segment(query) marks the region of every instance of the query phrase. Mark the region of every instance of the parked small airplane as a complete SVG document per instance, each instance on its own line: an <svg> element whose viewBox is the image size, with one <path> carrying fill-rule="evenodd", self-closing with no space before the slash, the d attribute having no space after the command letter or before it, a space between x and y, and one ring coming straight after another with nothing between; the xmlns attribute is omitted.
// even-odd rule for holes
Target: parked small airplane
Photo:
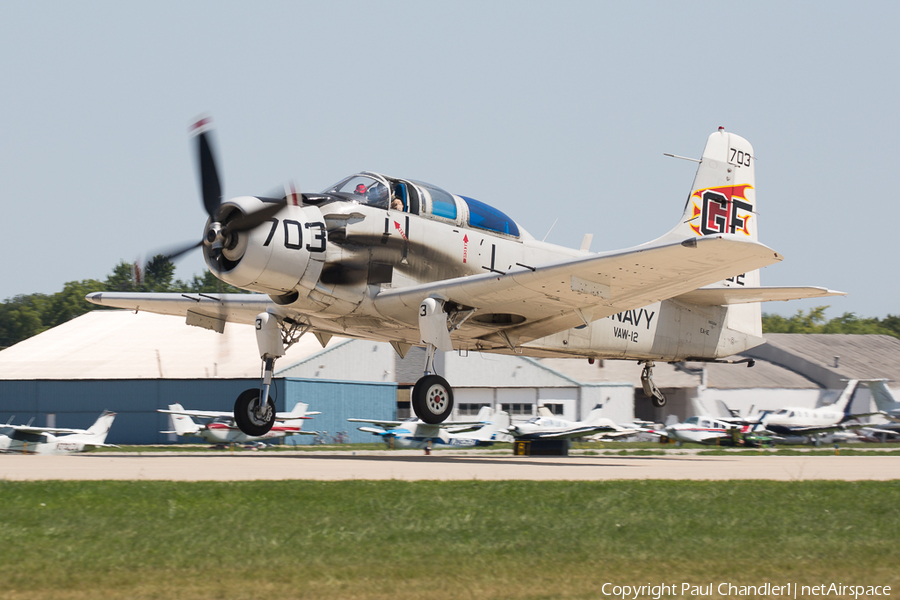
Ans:
<svg viewBox="0 0 900 600"><path fill-rule="evenodd" d="M802 407L786 407L774 412L765 412L758 420L763 429L777 435L778 443L793 444L813 443L818 445L826 441L822 436L826 434L863 428L870 425L856 421L859 418L881 414L877 412L860 413L854 414L850 412L853 399L861 380L849 380L838 398L833 404L813 409Z"/></svg>
<svg viewBox="0 0 900 600"><path fill-rule="evenodd" d="M233 413L224 411L185 410L180 403L170 404L168 410L158 409L158 412L171 415L174 430L160 432L168 434L174 433L183 437L199 437L212 444L250 444L270 441L292 435L317 435L316 431L302 431L302 421L322 413L317 411L307 412L307 403L297 403L290 412L276 414L276 424L266 433L261 436L248 436L235 425ZM193 417L210 420L201 424L194 422Z"/></svg>
<svg viewBox="0 0 900 600"><path fill-rule="evenodd" d="M170 253L170 259L200 246L209 270L224 282L259 294L207 294L91 292L86 299L98 305L184 316L187 324L223 332L226 322L255 324L262 375L260 388L243 392L234 404L235 422L246 435L263 436L275 423L275 407L269 393L275 361L303 334L311 331L324 346L333 335L389 342L402 358L412 346L426 346L423 375L412 388L411 403L417 417L431 425L445 421L454 409L451 385L434 371L434 352L458 349L539 357L558 356L629 359L643 364L642 387L657 407L667 401L652 381L653 361L747 362L727 358L763 343L760 302L829 296L842 293L816 287L761 287L759 269L782 260L782 256L758 241L754 153L749 141L722 128L708 136L688 198L673 229L654 240L629 249L592 253L587 242L578 250L538 241L505 213L481 201L414 180L367 172L352 174L320 193L301 193L291 189L279 198L245 196L224 200L206 120L195 123L202 201L208 216L201 239ZM616 215L605 226L620 226L628 216L659 208L621 198L611 200ZM593 197L603 192L564 190L554 197L561 210L584 211L584 194ZM516 202L516 189L509 188L507 202ZM581 214L583 220L597 222L595 216Z"/></svg>
<svg viewBox="0 0 900 600"><path fill-rule="evenodd" d="M5 424L0 426L0 452L35 454L65 454L86 451L96 447L118 447L104 442L117 413L104 411L95 423L88 429L78 429Z"/></svg>
<svg viewBox="0 0 900 600"><path fill-rule="evenodd" d="M618 433L623 429L607 418L603 417L602 405L597 404L584 421L570 421L554 415L545 407L539 407L538 411L539 415L524 423L511 425L507 430L516 440L557 439L566 439L589 436L603 432ZM627 435L637 434L637 430L628 430Z"/></svg>
<svg viewBox="0 0 900 600"><path fill-rule="evenodd" d="M421 449L430 446L435 448L444 447L464 447L489 446L496 442L513 440L504 433L510 422L508 413L487 406L482 407L474 421L448 421L438 425L430 424L415 418L402 421L369 420L352 418L347 421L359 423L368 423L379 427L359 427L358 430L378 435L387 444L395 448L410 448Z"/></svg>
<svg viewBox="0 0 900 600"><path fill-rule="evenodd" d="M765 436L756 422L751 422L738 418L727 418L704 415L688 417L683 423L674 423L665 427L664 434L670 438L680 442L723 445L748 445L753 446L770 442L771 438Z"/></svg>

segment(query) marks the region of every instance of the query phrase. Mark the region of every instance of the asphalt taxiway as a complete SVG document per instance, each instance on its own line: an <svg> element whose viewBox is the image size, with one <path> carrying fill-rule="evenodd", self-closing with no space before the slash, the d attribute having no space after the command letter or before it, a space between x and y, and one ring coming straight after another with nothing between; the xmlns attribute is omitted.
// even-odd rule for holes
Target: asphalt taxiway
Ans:
<svg viewBox="0 0 900 600"><path fill-rule="evenodd" d="M451 454L436 452L428 456L419 451L382 453L243 452L232 454L202 453L90 453L64 456L0 455L0 480L158 480L181 481L317 480L617 480L625 479L724 480L752 479L792 481L807 480L883 480L900 479L900 456L759 456L755 455L701 456L691 454L640 456L606 455L556 457L514 456L507 454Z"/></svg>

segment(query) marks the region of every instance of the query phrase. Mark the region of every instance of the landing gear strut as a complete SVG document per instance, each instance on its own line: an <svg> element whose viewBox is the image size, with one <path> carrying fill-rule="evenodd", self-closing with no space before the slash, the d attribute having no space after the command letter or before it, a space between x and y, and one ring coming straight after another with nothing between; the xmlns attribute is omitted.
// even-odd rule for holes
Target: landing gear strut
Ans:
<svg viewBox="0 0 900 600"><path fill-rule="evenodd" d="M250 436L262 436L270 431L276 419L276 410L274 402L269 394L276 359L284 355L286 348L291 346L308 330L308 326L286 320L284 333L275 316L265 312L258 315L255 322L257 337L263 372L259 389L247 389L237 399L234 406L234 414L235 422L242 432Z"/></svg>
<svg viewBox="0 0 900 600"><path fill-rule="evenodd" d="M426 298L419 307L419 325L421 340L426 343L426 361L423 377L419 379L413 387L411 401L416 417L429 424L440 424L448 418L452 411L454 402L452 389L444 378L434 373L434 357L437 350L448 351L453 349L447 322L447 314L443 309L443 302L433 298Z"/></svg>
<svg viewBox="0 0 900 600"><path fill-rule="evenodd" d="M665 406L667 401L665 395L660 391L652 380L652 371L654 364L652 361L644 361L644 368L641 375L641 380L643 391L651 400L655 407L661 407Z"/></svg>

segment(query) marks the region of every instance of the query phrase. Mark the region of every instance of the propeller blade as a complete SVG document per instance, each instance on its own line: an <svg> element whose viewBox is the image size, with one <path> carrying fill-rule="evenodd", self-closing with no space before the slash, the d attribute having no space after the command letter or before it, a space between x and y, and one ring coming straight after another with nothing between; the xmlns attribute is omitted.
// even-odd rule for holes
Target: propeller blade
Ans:
<svg viewBox="0 0 900 600"><path fill-rule="evenodd" d="M192 242L188 245L182 245L173 247L159 253L167 259L173 261L184 254L195 249L203 244L202 240L198 242Z"/></svg>
<svg viewBox="0 0 900 600"><path fill-rule="evenodd" d="M266 199L270 204L256 211L243 215L239 215L225 224L223 228L223 233L227 234L240 232L250 230L267 221L273 217L285 207L287 203L286 199L275 200L273 199Z"/></svg>
<svg viewBox="0 0 900 600"><path fill-rule="evenodd" d="M200 173L202 200L205 208L209 216L214 219L222 200L222 191L212 147L207 131L209 129L210 119L204 118L197 121L193 126L198 142L198 154Z"/></svg>

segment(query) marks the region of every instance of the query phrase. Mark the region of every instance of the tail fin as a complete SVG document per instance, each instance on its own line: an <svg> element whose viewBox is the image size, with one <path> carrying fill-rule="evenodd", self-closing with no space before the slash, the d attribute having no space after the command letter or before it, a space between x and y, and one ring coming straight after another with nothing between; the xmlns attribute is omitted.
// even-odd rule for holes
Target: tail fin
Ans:
<svg viewBox="0 0 900 600"><path fill-rule="evenodd" d="M104 411L98 419L86 432L95 438L91 441L97 444L103 444L108 434L110 428L115 418L116 413L108 411Z"/></svg>
<svg viewBox="0 0 900 600"><path fill-rule="evenodd" d="M852 400L859 384L859 380L849 380L838 398L830 407L836 410L840 410L846 416L851 415L851 410Z"/></svg>
<svg viewBox="0 0 900 600"><path fill-rule="evenodd" d="M721 128L709 136L686 203L681 222L658 241L674 241L709 235L734 234L754 241L758 239L758 215L755 191L755 158L751 144L745 139ZM757 302L729 305L724 320L724 327L762 339L761 305ZM742 287L758 287L760 283L759 270L735 276L707 287L717 288Z"/></svg>
<svg viewBox="0 0 900 600"><path fill-rule="evenodd" d="M180 436L192 436L199 432L201 428L190 416L181 414L169 414L176 434ZM184 410L183 406L178 403L167 406L169 410L176 411L180 411Z"/></svg>
<svg viewBox="0 0 900 600"><path fill-rule="evenodd" d="M494 440L495 434L499 431L505 431L510 425L510 418L507 412L500 410L495 410L489 406L481 407L477 418L488 423L472 434L475 439L486 441Z"/></svg>
<svg viewBox="0 0 900 600"><path fill-rule="evenodd" d="M308 403L298 402L287 415L295 418L287 418L283 423L284 426L289 427L296 427L302 430L304 418L307 414Z"/></svg>
<svg viewBox="0 0 900 600"><path fill-rule="evenodd" d="M583 422L588 425L593 425L598 424L603 417L602 404L597 404L591 411Z"/></svg>
<svg viewBox="0 0 900 600"><path fill-rule="evenodd" d="M900 411L900 402L896 401L892 394L886 385L886 380L871 380L866 382L872 394L874 400L878 409L891 414L895 414Z"/></svg>
<svg viewBox="0 0 900 600"><path fill-rule="evenodd" d="M720 127L719 131L709 136L685 206L682 221L665 236L675 239L726 233L744 235L753 240L758 240L757 214L755 191L755 159L752 146L747 140Z"/></svg>

